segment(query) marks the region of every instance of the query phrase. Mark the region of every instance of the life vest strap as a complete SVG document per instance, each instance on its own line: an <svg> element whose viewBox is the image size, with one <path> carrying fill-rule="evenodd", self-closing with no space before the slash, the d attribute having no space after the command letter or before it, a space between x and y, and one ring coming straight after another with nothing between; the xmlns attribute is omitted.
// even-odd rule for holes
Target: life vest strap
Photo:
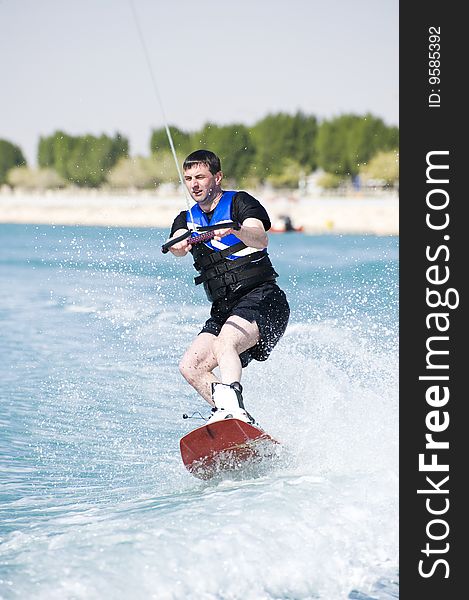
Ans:
<svg viewBox="0 0 469 600"><path fill-rule="evenodd" d="M219 251L213 251L207 254L197 257L194 262L194 266L197 271L211 268L214 265L219 264L222 262L226 262L226 257L247 247L243 242L239 242L239 243ZM234 262L238 262L240 260L239 258Z"/></svg>
<svg viewBox="0 0 469 600"><path fill-rule="evenodd" d="M222 275L217 279L213 279L209 281L210 289L214 300L222 297L226 295L227 286L241 283L245 287L249 287L258 283L262 283L268 281L274 281L278 274L273 270L271 266L257 267L236 273L228 272Z"/></svg>
<svg viewBox="0 0 469 600"><path fill-rule="evenodd" d="M205 269L204 273L194 278L195 285L205 282L239 267L252 262L254 260L262 259L266 255L264 251L259 251L233 261L229 261L223 260L222 262L218 261L214 261L215 264Z"/></svg>

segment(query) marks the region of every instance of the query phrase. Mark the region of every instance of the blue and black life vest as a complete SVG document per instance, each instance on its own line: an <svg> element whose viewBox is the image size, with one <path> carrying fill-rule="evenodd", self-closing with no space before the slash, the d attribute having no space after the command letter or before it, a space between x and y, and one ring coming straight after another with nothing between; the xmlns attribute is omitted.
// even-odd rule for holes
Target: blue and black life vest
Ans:
<svg viewBox="0 0 469 600"><path fill-rule="evenodd" d="M212 239L202 243L194 245L191 250L194 258L194 267L201 274L193 279L196 285L203 283L208 299L213 302L240 290L254 287L260 283L275 280L278 275L275 271L265 248L261 250L247 246L234 234L230 234L217 241ZM232 203L237 191L224 191L210 219L197 203L186 214L188 227L193 230L198 226L214 225L232 221L231 213Z"/></svg>

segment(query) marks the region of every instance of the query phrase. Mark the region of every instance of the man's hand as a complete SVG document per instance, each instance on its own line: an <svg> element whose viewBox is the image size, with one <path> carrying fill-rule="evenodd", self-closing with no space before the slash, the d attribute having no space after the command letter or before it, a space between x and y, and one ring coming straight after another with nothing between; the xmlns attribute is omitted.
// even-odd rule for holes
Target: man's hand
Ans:
<svg viewBox="0 0 469 600"><path fill-rule="evenodd" d="M192 246L190 242L191 237L189 237L175 244L168 249L174 256L181 257L186 255L191 250ZM186 232L183 228L175 232L171 239L177 238L178 237Z"/></svg>
<svg viewBox="0 0 469 600"><path fill-rule="evenodd" d="M235 230L232 228L221 228L214 231L214 236L213 240L220 241L222 237L224 237L232 233L235 233Z"/></svg>

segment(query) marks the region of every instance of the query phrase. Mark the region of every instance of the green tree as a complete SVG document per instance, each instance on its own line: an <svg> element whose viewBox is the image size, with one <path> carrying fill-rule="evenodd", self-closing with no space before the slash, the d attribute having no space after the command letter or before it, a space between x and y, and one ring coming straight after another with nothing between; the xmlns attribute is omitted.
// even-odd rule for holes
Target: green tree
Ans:
<svg viewBox="0 0 469 600"><path fill-rule="evenodd" d="M285 161L292 160L298 163L308 172L314 170L317 164L316 153L316 138L318 130L317 119L313 116L307 116L299 112L294 115L283 113L271 114L256 123L252 129L252 136L257 150L255 160L256 169L261 179L267 178L270 174L279 175L284 168Z"/></svg>
<svg viewBox="0 0 469 600"><path fill-rule="evenodd" d="M397 149L385 152L380 150L376 155L372 157L368 164L364 165L360 168L360 175L364 181L376 180L380 180L388 186L394 186L398 184L399 178L399 157Z"/></svg>
<svg viewBox="0 0 469 600"><path fill-rule="evenodd" d="M176 127L171 125L169 129L174 145L177 156L181 163L191 151L191 135L188 133ZM166 130L165 128L158 128L160 129L153 130L150 139L150 153L155 154L162 151L171 150Z"/></svg>
<svg viewBox="0 0 469 600"><path fill-rule="evenodd" d="M326 190L337 189L342 185L344 181L342 177L336 174L328 173L324 172L317 180L317 185L322 188Z"/></svg>
<svg viewBox="0 0 469 600"><path fill-rule="evenodd" d="M53 156L53 167L58 173L62 177L68 181L70 178L68 167L68 163L70 156L78 142L78 138L74 138L59 130L52 136Z"/></svg>
<svg viewBox="0 0 469 600"><path fill-rule="evenodd" d="M318 165L327 172L339 175L350 174L350 168L348 142L349 133L358 117L351 115L344 115L331 120L326 120L322 122L319 128L316 143L317 147Z"/></svg>
<svg viewBox="0 0 469 600"><path fill-rule="evenodd" d="M293 118L292 128L297 142L293 157L292 158L308 171L314 171L317 167L316 139L318 130L318 123L315 116L308 116L298 112Z"/></svg>
<svg viewBox="0 0 469 600"><path fill-rule="evenodd" d="M386 126L382 120L369 114L362 116L347 114L330 120L326 120L321 123L316 140L318 163L326 172L333 173L343 176L353 176L358 173L361 165L365 163L379 150L388 150L396 146L398 142L398 128Z"/></svg>
<svg viewBox="0 0 469 600"><path fill-rule="evenodd" d="M108 184L114 188L122 188L153 189L158 186L161 180L158 174L158 166L155 157L144 157L138 156L131 158L121 158L112 168L109 172L106 178Z"/></svg>
<svg viewBox="0 0 469 600"><path fill-rule="evenodd" d="M194 146L194 150L199 149L208 149L216 153L220 158L222 165L222 169L227 179L240 184L249 173L255 154L255 149L248 129L245 125L239 124L220 126L208 122L200 131L195 133L192 137Z"/></svg>
<svg viewBox="0 0 469 600"><path fill-rule="evenodd" d="M7 181L11 186L31 190L41 190L61 188L65 186L65 182L57 173L54 169L48 168L41 168L37 169L24 166L11 168L7 174Z"/></svg>
<svg viewBox="0 0 469 600"><path fill-rule="evenodd" d="M37 160L39 168L47 168L54 167L55 160L54 149L54 136L42 137L41 135L38 145Z"/></svg>
<svg viewBox="0 0 469 600"><path fill-rule="evenodd" d="M128 157L129 153L129 141L118 132L117 132L112 139L111 143L111 147L108 159L109 161L109 165L108 169L115 165L120 159Z"/></svg>
<svg viewBox="0 0 469 600"><path fill-rule="evenodd" d="M396 127L387 127L382 120L368 113L364 117L356 119L352 127L348 140L349 159L352 167L353 173L357 173L361 165L365 163L379 151L386 151L398 146L398 132Z"/></svg>
<svg viewBox="0 0 469 600"><path fill-rule="evenodd" d="M110 170L116 163L119 158L127 156L128 152L128 142L118 134L113 138L103 135L96 137L91 135L81 136L74 141L73 148L69 155L66 165L69 179L79 186L96 187L102 184L105 180Z"/></svg>
<svg viewBox="0 0 469 600"><path fill-rule="evenodd" d="M26 161L20 148L7 140L0 139L0 184L6 183L6 177L7 173L11 168L19 166L26 165Z"/></svg>
<svg viewBox="0 0 469 600"><path fill-rule="evenodd" d="M289 158L282 160L282 169L280 173L272 174L266 179L274 188L297 188L301 176L304 175L304 169L297 161Z"/></svg>
<svg viewBox="0 0 469 600"><path fill-rule="evenodd" d="M92 135L78 136L71 136L61 131L57 131L51 136L40 139L38 150L38 163L40 167L53 167L61 177L80 186L97 187L104 182L110 169L117 163L120 158L128 156L129 141L117 132L113 138L103 134L98 137Z"/></svg>
<svg viewBox="0 0 469 600"><path fill-rule="evenodd" d="M167 150L162 150L152 156L152 161L154 162L156 175L161 182L170 183L176 186L180 184L179 176L172 153L169 149Z"/></svg>

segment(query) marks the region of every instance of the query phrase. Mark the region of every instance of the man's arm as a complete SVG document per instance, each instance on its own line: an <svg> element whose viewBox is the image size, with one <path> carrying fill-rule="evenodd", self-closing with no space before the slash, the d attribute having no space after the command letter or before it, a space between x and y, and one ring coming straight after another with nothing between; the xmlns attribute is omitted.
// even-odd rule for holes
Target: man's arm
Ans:
<svg viewBox="0 0 469 600"><path fill-rule="evenodd" d="M244 220L240 230L224 229L216 230L215 233L214 239L219 241L223 237L231 233L235 234L246 246L261 249L267 248L268 242L268 237L261 220L251 217Z"/></svg>

